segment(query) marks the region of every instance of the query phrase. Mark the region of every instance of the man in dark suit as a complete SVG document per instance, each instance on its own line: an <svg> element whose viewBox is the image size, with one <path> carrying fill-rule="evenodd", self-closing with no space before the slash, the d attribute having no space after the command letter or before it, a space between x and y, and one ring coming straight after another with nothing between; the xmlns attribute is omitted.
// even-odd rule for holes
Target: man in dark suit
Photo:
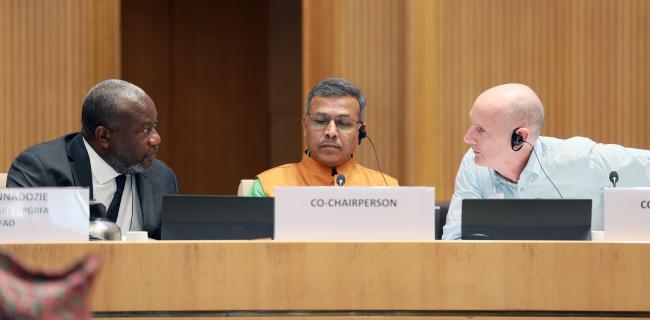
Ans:
<svg viewBox="0 0 650 320"><path fill-rule="evenodd" d="M156 130L157 114L153 101L141 88L122 80L106 80L93 87L84 99L82 110L82 131L33 146L21 153L12 164L7 177L7 187L26 187L71 186L90 187L90 198L104 204L107 208L107 218L117 223L124 234L130 230L146 230L151 238L160 239L162 196L166 194L178 194L178 185L173 171L161 161L155 159L161 138Z"/></svg>

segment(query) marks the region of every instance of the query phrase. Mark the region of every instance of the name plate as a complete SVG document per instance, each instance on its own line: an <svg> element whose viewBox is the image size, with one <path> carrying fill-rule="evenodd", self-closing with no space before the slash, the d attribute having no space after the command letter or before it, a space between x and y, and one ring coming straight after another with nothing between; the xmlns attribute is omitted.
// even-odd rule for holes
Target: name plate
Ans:
<svg viewBox="0 0 650 320"><path fill-rule="evenodd" d="M428 187L276 187L274 235L274 240L369 240L381 241L386 240L412 241L435 240L435 227L434 188Z"/></svg>
<svg viewBox="0 0 650 320"><path fill-rule="evenodd" d="M89 231L89 190L85 188L11 188L7 189L0 189L0 242L77 242L88 241Z"/></svg>
<svg viewBox="0 0 650 320"><path fill-rule="evenodd" d="M650 188L608 188L604 190L604 240L609 241L650 241Z"/></svg>

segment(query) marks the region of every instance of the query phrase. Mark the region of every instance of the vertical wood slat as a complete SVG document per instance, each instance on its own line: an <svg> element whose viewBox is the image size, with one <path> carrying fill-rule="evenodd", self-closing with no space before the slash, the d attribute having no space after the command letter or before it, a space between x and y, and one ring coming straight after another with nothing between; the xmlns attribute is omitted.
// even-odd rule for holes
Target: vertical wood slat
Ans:
<svg viewBox="0 0 650 320"><path fill-rule="evenodd" d="M80 116L82 99L91 86L100 80L120 77L119 34L119 0L103 0L90 2L82 0L52 1L42 0L0 0L0 117L0 172L6 172L16 155L28 146L80 129Z"/></svg>
<svg viewBox="0 0 650 320"><path fill-rule="evenodd" d="M436 161L444 158L442 153L436 152L427 152L427 150L443 150L449 147L448 142L440 132L450 124L444 123L439 115L443 110L454 110L441 107L439 89L441 85L439 77L435 76L439 67L440 45L440 36L438 32L439 22L430 17L439 15L440 5L436 2L425 0L412 0L407 3L407 30L406 34L408 38L406 56L407 62L406 66L404 114L405 118L404 135L397 138L397 143L402 143L406 152L411 153L404 156L405 163L402 180L402 184L427 185L435 185L437 195L444 191L444 185L435 181L431 182L430 177L440 177L442 161Z"/></svg>
<svg viewBox="0 0 650 320"><path fill-rule="evenodd" d="M385 171L397 176L403 185L436 185L438 199L449 199L460 160L469 147L462 140L468 124L467 115L476 97L487 88L504 82L525 82L538 92L546 107L546 126L542 134L564 138L576 135L591 137L596 141L650 149L650 136L645 130L649 96L645 88L650 81L650 57L647 53L650 41L650 8L646 0L548 0L448 0L426 1L412 0L403 2L350 0L345 2L304 0L304 40L313 44L304 48L304 92L316 81L326 75L341 75L360 85L369 98L369 132L376 140ZM335 44L345 37L347 46L317 45L323 30L309 21L317 21L320 25L335 24L338 29L326 35ZM363 146L358 152L361 163L374 167L374 156ZM405 46L405 51L386 50L385 43L394 46ZM322 63L322 56L334 57L336 63ZM325 5L334 6L334 10L316 10ZM392 36L394 30L404 30L398 37ZM388 79L397 79L403 86L395 85ZM384 67L394 61L396 68ZM338 22L343 16L345 23Z"/></svg>

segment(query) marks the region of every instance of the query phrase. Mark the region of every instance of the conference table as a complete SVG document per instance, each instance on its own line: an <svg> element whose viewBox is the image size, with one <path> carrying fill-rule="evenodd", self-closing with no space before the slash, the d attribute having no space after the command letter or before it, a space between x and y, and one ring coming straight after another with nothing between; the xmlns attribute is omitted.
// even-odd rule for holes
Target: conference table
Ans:
<svg viewBox="0 0 650 320"><path fill-rule="evenodd" d="M102 256L102 268L93 287L91 308L96 318L163 319L218 319L228 317L239 319L374 318L379 319L495 319L503 317L510 319L552 319L567 318L596 319L616 317L650 318L650 243L569 242L549 241L442 241L420 242L285 242L263 240L259 241L179 241L101 242L45 244L0 244L0 249L13 255L31 268L61 269L69 266L91 252Z"/></svg>

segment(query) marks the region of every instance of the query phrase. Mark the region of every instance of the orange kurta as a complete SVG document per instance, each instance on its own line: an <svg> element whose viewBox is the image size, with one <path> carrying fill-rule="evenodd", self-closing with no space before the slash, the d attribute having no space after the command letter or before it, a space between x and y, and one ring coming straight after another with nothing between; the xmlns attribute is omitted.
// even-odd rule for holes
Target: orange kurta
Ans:
<svg viewBox="0 0 650 320"><path fill-rule="evenodd" d="M394 178L384 173L385 183L380 172L365 167L357 163L352 159L337 167L334 170L330 167L321 164L304 153L299 163L286 164L273 168L261 173L257 177L261 183L266 196L275 196L275 186L330 186L335 185L336 174L345 176L345 186L386 186L386 182L391 186L398 186L398 181Z"/></svg>

